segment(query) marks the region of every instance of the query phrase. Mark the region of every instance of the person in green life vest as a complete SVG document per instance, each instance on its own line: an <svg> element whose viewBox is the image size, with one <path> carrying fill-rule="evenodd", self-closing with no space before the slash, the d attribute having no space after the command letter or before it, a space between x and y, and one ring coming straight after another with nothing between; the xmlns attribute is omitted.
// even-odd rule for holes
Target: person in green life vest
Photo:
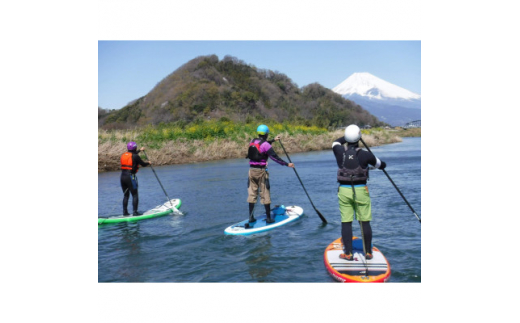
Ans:
<svg viewBox="0 0 520 323"><path fill-rule="evenodd" d="M283 166L287 166L293 168L295 167L293 163L288 163L283 160L276 154L271 145L275 141L280 139L280 136L276 136L273 140L268 141L269 129L266 125L260 125L257 129L258 138L252 139L249 145L248 154L246 158L250 159L249 164L250 168L248 178L248 197L247 201L249 204L249 223L254 223L256 220L253 214L254 206L257 200L258 189L260 189L261 204L264 205L266 213L266 223L272 223L276 221L271 218L271 213L270 205L271 201L270 196L270 192L269 175L267 170L268 158Z"/></svg>

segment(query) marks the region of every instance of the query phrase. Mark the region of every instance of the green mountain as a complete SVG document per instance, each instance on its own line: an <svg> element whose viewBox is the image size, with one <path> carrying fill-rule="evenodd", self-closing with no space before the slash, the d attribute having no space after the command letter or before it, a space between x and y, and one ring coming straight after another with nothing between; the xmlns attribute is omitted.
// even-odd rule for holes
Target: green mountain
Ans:
<svg viewBox="0 0 520 323"><path fill-rule="evenodd" d="M355 123L361 126L367 125L380 126L385 124L355 103L316 83L299 88L290 78L283 74L264 69L259 69L234 57L226 56L220 61L216 55L198 57L185 64L162 80L146 95L130 103L122 109L109 111L98 107L98 117L99 127L106 129L120 129L151 124L167 123L180 121L188 123L211 119L221 119L247 123L260 121L289 122L326 127L335 127Z"/></svg>

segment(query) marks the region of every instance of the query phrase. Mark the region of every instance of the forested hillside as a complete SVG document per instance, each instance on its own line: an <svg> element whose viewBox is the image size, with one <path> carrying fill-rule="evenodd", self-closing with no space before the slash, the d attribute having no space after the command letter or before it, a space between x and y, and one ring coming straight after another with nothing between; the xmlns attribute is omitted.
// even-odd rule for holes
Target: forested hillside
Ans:
<svg viewBox="0 0 520 323"><path fill-rule="evenodd" d="M266 69L259 69L234 57L226 56L220 61L216 55L196 57L163 79L146 95L130 103L122 109L108 111L98 106L98 120L100 129L125 129L137 126L177 123L185 124L202 122L208 120L224 120L242 123L261 122L267 123L272 122L278 123L283 122L329 128L355 123L361 126L368 124L372 126L385 125L359 106L317 83L311 84L300 88L286 75Z"/></svg>

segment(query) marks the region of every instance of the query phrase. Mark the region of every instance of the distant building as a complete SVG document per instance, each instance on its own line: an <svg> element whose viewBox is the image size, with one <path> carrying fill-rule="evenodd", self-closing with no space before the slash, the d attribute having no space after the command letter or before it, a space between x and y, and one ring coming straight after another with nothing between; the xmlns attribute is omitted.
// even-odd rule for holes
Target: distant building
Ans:
<svg viewBox="0 0 520 323"><path fill-rule="evenodd" d="M416 121L412 121L408 123L403 126L404 129L416 128L420 128L421 126L421 120L414 120Z"/></svg>

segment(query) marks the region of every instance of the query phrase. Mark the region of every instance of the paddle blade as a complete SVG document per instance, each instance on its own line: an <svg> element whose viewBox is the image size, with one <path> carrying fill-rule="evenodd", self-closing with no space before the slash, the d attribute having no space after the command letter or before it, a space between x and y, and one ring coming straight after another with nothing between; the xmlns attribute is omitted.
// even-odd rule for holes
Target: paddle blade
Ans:
<svg viewBox="0 0 520 323"><path fill-rule="evenodd" d="M324 224L328 223L324 216L316 209L315 209L316 211L323 223L326 223Z"/></svg>

